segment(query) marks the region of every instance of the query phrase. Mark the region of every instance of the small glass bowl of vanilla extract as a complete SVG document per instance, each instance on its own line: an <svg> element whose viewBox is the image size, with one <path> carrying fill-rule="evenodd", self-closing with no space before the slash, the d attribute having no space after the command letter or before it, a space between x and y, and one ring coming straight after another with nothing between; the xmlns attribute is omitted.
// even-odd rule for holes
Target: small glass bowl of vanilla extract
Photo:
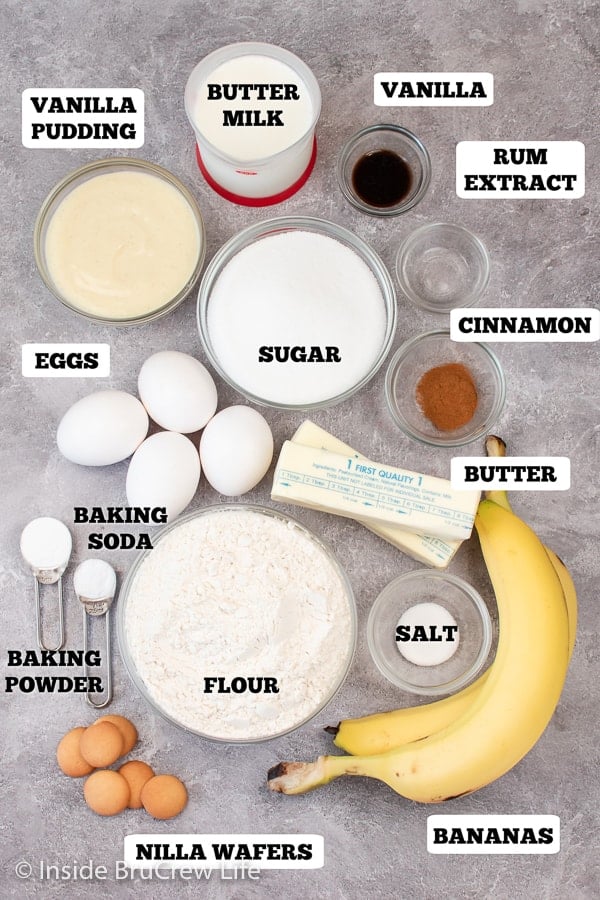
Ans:
<svg viewBox="0 0 600 900"><path fill-rule="evenodd" d="M368 214L382 217L399 215L413 208L423 197L427 190L431 175L431 162L428 152L419 138L407 129L393 124L377 124L365 128L352 136L343 147L338 160L337 170L338 180L343 194L352 205Z"/></svg>

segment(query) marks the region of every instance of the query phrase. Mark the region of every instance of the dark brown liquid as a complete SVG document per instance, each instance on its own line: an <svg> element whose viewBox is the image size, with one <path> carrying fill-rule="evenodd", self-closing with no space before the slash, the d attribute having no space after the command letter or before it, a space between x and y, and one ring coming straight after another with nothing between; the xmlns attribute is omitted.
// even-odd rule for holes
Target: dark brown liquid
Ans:
<svg viewBox="0 0 600 900"><path fill-rule="evenodd" d="M383 208L394 206L408 196L413 183L413 175L411 169L401 157L392 150L383 149L372 151L360 157L354 166L352 173L352 185L359 198L366 204L373 207Z"/></svg>

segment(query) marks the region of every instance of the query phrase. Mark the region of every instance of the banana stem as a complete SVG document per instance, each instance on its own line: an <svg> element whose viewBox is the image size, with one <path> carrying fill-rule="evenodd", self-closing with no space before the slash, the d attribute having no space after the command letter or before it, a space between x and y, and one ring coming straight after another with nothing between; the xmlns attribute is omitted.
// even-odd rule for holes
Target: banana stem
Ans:
<svg viewBox="0 0 600 900"><path fill-rule="evenodd" d="M315 761L310 763L298 762L282 762L269 770L268 775L267 785L270 790L290 795L302 794L324 785L337 778L344 775L371 775L367 771L369 759L346 756L321 756Z"/></svg>
<svg viewBox="0 0 600 900"><path fill-rule="evenodd" d="M488 435L485 441L485 446L487 457L498 458L506 457L506 443L499 437L495 435ZM485 492L485 497L501 506L511 512L511 510L506 491L492 490Z"/></svg>

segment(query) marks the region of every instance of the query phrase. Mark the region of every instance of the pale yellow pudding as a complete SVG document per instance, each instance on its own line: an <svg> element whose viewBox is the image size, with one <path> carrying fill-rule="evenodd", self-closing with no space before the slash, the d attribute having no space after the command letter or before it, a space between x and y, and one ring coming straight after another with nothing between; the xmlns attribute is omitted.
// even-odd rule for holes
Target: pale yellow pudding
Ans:
<svg viewBox="0 0 600 900"><path fill-rule="evenodd" d="M194 211L184 196L172 185L156 175L138 171L116 171L97 175L81 183L65 196L50 219L46 233L44 249L48 272L58 292L67 303L87 314L107 319L126 320L145 316L165 306L185 288L194 273L200 253L202 237Z"/></svg>

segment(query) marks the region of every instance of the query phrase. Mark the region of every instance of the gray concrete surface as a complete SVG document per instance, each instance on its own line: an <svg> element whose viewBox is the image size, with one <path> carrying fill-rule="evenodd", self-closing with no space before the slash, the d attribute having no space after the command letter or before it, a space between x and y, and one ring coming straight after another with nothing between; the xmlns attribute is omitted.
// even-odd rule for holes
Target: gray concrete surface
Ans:
<svg viewBox="0 0 600 900"><path fill-rule="evenodd" d="M53 439L58 419L74 399L106 384L134 391L140 364L154 350L172 348L203 356L196 332L194 296L159 323L136 328L94 327L58 305L37 276L32 250L32 227L41 202L54 183L75 167L102 154L86 149L31 151L20 145L20 94L25 87L134 86L145 90L147 137L139 155L169 167L192 188L205 215L210 257L228 237L258 219L289 213L319 215L345 225L367 240L391 267L399 240L420 224L437 220L458 221L477 232L490 250L493 270L484 303L490 306L592 306L596 279L598 158L592 152L598 8L587 0L479 0L438 5L433 0L348 4L323 1L208 4L186 0L28 3L6 0L0 12L3 93L0 159L2 175L2 380L1 653L4 676L7 648L34 648L32 581L18 554L19 533L36 515L55 515L71 525L73 505L123 504L126 463L98 471L74 467L59 456ZM333 545L355 588L359 612L359 642L350 676L329 709L300 731L267 744L247 747L215 745L184 733L153 715L127 678L115 644L115 698L110 711L129 715L140 727L139 755L158 769L177 773L189 787L190 803L180 818L160 827L138 811L105 821L92 815L82 802L80 785L61 776L54 762L55 744L66 729L95 719L76 695L2 694L1 856L0 893L5 897L175 897L196 894L216 898L508 898L580 900L599 896L598 688L600 672L597 616L600 424L598 347L594 344L502 345L496 347L506 374L509 398L497 429L516 455L567 455L572 461L572 488L567 494L521 493L514 505L571 567L581 600L578 642L560 705L540 743L515 769L488 788L438 809L407 802L378 782L351 779L296 799L271 794L265 789L266 770L280 759L309 759L331 746L321 727L340 718L410 703L375 671L365 643L368 609L386 582L417 565L355 524L304 510L296 514ZM324 95L317 166L305 189L278 208L258 211L229 205L207 188L194 164L192 135L182 107L187 74L202 56L223 44L251 38L280 44L299 54L314 70ZM40 880L39 861L67 866L92 860L111 869L121 853L125 833L150 832L315 832L325 836L326 864L319 872L266 872L259 881L172 882ZM580 201L463 201L454 196L454 154L457 140L494 139L575 139L587 143L587 195ZM405 124L424 140L434 161L431 189L413 213L386 221L362 216L344 201L336 184L335 159L343 140L359 127L384 120ZM562 850L554 856L430 856L426 851L426 816L438 813L552 813L562 817ZM423 449L399 434L385 409L382 370L359 395L313 419L369 455L447 476L452 450ZM372 104L372 75L379 70L491 71L495 76L496 102L489 108L382 110ZM107 381L23 379L20 346L26 342L101 341L112 344L112 375ZM462 548L451 569L480 588L492 610L493 599L475 540ZM439 325L437 317L414 311L400 295L396 347L407 337ZM274 411L266 413L279 447L304 416ZM80 611L66 577L68 647L80 646ZM73 566L86 556L87 527L73 527ZM199 508L219 499L204 481L192 505ZM133 557L124 552L108 554L122 578ZM18 880L15 864L30 860L38 874ZM240 399L219 381L220 408ZM246 499L268 503L268 479Z"/></svg>

